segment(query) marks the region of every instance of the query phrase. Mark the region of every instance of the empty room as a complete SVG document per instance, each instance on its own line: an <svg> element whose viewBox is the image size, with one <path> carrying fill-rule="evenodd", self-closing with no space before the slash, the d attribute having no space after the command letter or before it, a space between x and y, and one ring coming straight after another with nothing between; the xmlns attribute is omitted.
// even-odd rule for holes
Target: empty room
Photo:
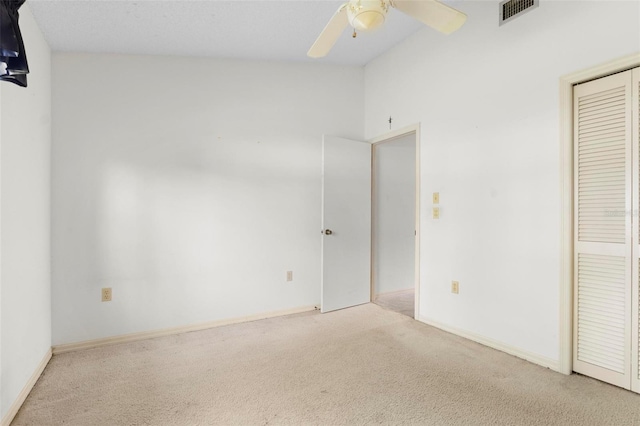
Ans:
<svg viewBox="0 0 640 426"><path fill-rule="evenodd" d="M640 425L640 0L0 0L0 426L46 425Z"/></svg>

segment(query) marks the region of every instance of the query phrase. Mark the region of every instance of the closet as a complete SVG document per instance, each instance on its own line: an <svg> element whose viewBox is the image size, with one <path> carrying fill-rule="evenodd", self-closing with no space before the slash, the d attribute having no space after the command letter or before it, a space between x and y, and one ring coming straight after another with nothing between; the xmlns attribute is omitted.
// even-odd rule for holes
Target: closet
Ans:
<svg viewBox="0 0 640 426"><path fill-rule="evenodd" d="M640 67L577 85L574 88L574 269L574 298L573 371L640 393L639 301L640 235L639 205L640 183L639 109L640 105Z"/></svg>

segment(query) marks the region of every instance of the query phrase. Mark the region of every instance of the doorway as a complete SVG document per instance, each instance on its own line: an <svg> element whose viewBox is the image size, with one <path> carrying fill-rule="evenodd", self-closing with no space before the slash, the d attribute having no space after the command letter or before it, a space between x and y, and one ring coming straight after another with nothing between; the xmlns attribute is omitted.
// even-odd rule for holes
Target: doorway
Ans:
<svg viewBox="0 0 640 426"><path fill-rule="evenodd" d="M417 131L413 130L399 135L393 135L372 143L372 239L371 262L371 301L382 307L413 318L417 318L418 295L417 264L418 217L417 189L418 185L417 162Z"/></svg>
<svg viewBox="0 0 640 426"><path fill-rule="evenodd" d="M566 374L576 371L638 392L637 356L637 302L628 309L629 299L637 301L637 252L637 211L638 165L638 109L637 94L638 70L630 71L630 82L622 82L626 71L640 66L640 55L634 54L560 78L561 144L562 231L560 313L560 356L558 370ZM610 338L614 335L624 340L621 346ZM607 179L622 186L613 190ZM607 168L620 165L620 170L611 171ZM603 78L609 76L621 82ZM614 155L610 160L604 155ZM609 267L609 263L615 263L614 268Z"/></svg>
<svg viewBox="0 0 640 426"><path fill-rule="evenodd" d="M560 117L560 135L561 147L560 151L561 177L560 181L561 195L561 237L560 266L559 343L560 355L557 370L568 375L574 371L574 348L576 344L574 340L574 265L574 226L574 169L575 156L574 147L574 89L576 85L640 66L640 54L635 53L630 55L623 57L560 77L559 83Z"/></svg>
<svg viewBox="0 0 640 426"><path fill-rule="evenodd" d="M636 68L580 84L574 87L574 282L574 321L573 370L624 388L638 390L639 377L638 366L638 297L637 293L638 273L638 222L637 218L638 204L637 179L640 174L638 162L638 90L640 86L640 68Z"/></svg>

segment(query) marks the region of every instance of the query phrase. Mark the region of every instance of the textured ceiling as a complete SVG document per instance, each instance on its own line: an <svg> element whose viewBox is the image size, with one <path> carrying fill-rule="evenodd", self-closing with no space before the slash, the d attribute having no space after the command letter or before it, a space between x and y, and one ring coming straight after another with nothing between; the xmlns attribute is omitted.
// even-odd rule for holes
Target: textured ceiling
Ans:
<svg viewBox="0 0 640 426"><path fill-rule="evenodd" d="M237 0L63 0L29 0L30 7L43 33L54 51L177 55L289 61L313 61L306 57L306 52L332 15L343 2L330 0L263 0L259 1ZM328 57L314 61L334 63L363 65L423 27L419 22L395 10L391 10L383 27L376 32L360 34L353 40L347 29Z"/></svg>

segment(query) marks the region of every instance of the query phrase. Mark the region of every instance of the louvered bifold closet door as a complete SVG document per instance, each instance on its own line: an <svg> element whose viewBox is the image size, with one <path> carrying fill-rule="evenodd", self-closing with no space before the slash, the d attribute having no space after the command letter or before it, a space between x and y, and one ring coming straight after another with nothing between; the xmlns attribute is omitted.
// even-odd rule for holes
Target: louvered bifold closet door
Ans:
<svg viewBox="0 0 640 426"><path fill-rule="evenodd" d="M634 68L632 72L631 99L631 127L633 175L632 198L633 213L632 230L632 313L631 319L632 323L632 341L631 350L632 354L631 365L631 389L636 392L640 392L640 269L640 147L640 68Z"/></svg>
<svg viewBox="0 0 640 426"><path fill-rule="evenodd" d="M630 130L631 72L626 72L579 85L574 88L574 244L575 249L574 316L574 371L626 388L630 388L631 370L631 196L632 175Z"/></svg>

